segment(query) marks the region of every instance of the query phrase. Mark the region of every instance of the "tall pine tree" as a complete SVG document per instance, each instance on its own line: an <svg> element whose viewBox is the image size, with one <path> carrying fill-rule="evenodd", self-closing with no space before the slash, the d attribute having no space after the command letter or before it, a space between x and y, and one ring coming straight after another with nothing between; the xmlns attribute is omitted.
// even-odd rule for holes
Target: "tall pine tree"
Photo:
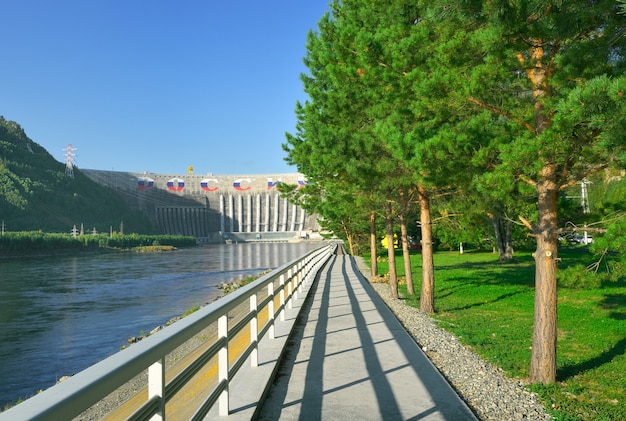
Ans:
<svg viewBox="0 0 626 421"><path fill-rule="evenodd" d="M626 22L613 1L582 1L572 2L539 0L522 2L496 1L423 1L428 24L437 35L432 62L439 66L433 73L444 88L446 101L456 106L459 115L464 115L464 125L473 121L491 122L486 127L493 130L484 153L496 156L493 170L482 177L481 182L495 191L515 183L524 183L535 192L537 211L534 222L529 216L519 215L536 240L536 272L535 319L529 380L536 383L552 383L556 377L557 290L556 275L558 256L558 199L560 192L590 174L612 165L622 165L625 150L624 111Z"/></svg>

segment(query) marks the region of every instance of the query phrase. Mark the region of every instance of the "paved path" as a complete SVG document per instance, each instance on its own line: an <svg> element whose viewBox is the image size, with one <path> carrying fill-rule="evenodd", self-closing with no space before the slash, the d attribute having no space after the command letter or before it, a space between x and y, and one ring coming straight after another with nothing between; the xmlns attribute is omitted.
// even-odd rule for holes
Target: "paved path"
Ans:
<svg viewBox="0 0 626 421"><path fill-rule="evenodd" d="M319 280L312 287L309 299L304 304L275 380L263 405L257 408L258 419L267 420L475 420L476 418L427 358L357 269L354 259L347 255L340 254L333 257L322 270Z"/></svg>

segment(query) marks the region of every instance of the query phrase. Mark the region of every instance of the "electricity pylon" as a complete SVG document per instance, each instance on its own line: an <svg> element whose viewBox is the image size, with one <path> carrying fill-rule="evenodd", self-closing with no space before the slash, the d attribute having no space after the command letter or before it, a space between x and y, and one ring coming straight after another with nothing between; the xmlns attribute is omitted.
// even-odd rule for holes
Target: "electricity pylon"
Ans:
<svg viewBox="0 0 626 421"><path fill-rule="evenodd" d="M76 156L74 153L77 149L72 147L72 144L67 144L67 148L63 149L65 152L64 156L66 157L66 168L65 172L68 177L73 178L74 178L73 167L73 157Z"/></svg>

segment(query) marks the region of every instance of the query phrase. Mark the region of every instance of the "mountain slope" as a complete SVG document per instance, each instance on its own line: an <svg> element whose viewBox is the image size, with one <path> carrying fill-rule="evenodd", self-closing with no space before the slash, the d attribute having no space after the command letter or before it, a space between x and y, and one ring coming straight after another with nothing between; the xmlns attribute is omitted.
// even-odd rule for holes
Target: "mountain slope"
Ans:
<svg viewBox="0 0 626 421"><path fill-rule="evenodd" d="M115 191L99 185L86 177L78 169L74 169L74 179L65 175L65 165L57 161L42 147L28 138L19 124L0 116L0 218L4 223L5 229L11 231L38 230L62 232L69 232L74 225L84 224L85 230L90 232L94 227L99 232L108 232L111 226L117 232L123 220L124 232L151 233L152 229L148 220L142 213L131 209Z"/></svg>

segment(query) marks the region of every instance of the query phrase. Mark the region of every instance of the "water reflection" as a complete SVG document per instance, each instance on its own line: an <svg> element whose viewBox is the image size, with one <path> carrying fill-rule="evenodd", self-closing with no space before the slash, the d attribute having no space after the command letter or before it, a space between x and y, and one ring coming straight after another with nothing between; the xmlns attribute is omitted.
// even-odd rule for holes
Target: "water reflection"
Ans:
<svg viewBox="0 0 626 421"><path fill-rule="evenodd" d="M275 243L212 245L154 254L120 253L29 259L0 260L0 390L0 405L31 395L39 389L51 386L62 376L76 373L118 351L128 338L150 330L194 306L210 302L222 292L216 287L225 282L259 273L269 268L276 268L321 245L320 243Z"/></svg>

